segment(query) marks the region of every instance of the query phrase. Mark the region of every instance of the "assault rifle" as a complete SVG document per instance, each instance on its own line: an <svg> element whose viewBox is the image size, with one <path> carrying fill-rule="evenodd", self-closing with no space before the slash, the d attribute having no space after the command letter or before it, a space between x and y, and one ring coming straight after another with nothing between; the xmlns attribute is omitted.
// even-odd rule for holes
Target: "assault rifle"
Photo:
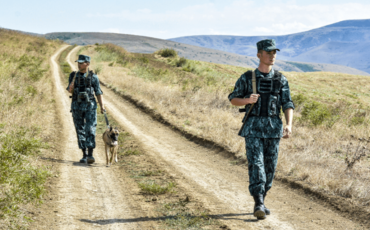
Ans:
<svg viewBox="0 0 370 230"><path fill-rule="evenodd" d="M239 109L239 112L247 112L247 113L244 118L243 121L242 127L240 129L238 133L238 135L242 135L241 134L243 130L249 115L252 110L254 106L254 102L250 107L248 111L248 113L245 108ZM257 93L256 84L256 76L254 70L252 73L252 80L253 94L256 94Z"/></svg>

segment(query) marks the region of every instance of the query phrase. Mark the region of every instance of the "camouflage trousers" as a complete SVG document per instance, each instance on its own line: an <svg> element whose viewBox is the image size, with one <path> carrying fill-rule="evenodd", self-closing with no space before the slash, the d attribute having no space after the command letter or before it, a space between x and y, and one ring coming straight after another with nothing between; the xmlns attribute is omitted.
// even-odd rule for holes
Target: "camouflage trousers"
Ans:
<svg viewBox="0 0 370 230"><path fill-rule="evenodd" d="M245 137L246 144L247 156L248 161L249 181L249 190L251 195L255 196L259 194L263 194L271 189L277 163L278 159L278 154L280 138L263 138Z"/></svg>
<svg viewBox="0 0 370 230"><path fill-rule="evenodd" d="M77 110L73 110L72 113L74 123L77 135L78 145L80 149L93 148L95 148L96 143L95 142L95 137L97 122L97 114L96 110L83 111Z"/></svg>

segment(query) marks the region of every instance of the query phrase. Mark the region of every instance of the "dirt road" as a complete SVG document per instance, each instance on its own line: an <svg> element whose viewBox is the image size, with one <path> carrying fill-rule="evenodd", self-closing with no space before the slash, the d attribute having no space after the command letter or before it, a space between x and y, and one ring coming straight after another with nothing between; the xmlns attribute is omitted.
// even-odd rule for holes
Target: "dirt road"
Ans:
<svg viewBox="0 0 370 230"><path fill-rule="evenodd" d="M141 141L147 153L157 160L164 170L169 171L178 184L186 188L191 195L197 198L210 210L212 215L216 215L232 229L361 229L361 226L341 216L341 214L326 207L321 202L307 196L303 196L298 192L276 182L267 197L266 204L272 211L272 215L263 221L256 221L252 214L253 200L248 191L248 174L246 166L236 166L231 163L232 158L228 159L212 149L206 148L191 142L169 128L154 120L146 114L108 89L102 86L107 110L123 127ZM67 58L71 66L79 47L75 47ZM66 167L67 171L72 167Z"/></svg>
<svg viewBox="0 0 370 230"><path fill-rule="evenodd" d="M146 213L134 204L132 193L138 191L133 191L126 187L130 183L125 183L124 178L118 178L114 170L105 167L103 156L104 148L100 137L97 136L97 148L95 152L99 152L101 154L95 154L96 163L91 166L78 163L82 153L77 144L76 135L70 110L70 100L65 89L65 82L61 81L61 77L57 59L60 54L67 46L58 50L50 59L55 87L55 96L56 102L59 106L57 111L60 115L60 119L62 128L59 133L61 138L59 145L62 146L62 151L58 153L60 159L56 161L60 174L57 180L53 195L54 200L51 206L52 210L45 211L46 214L39 217L41 220L36 223L32 228L43 229L150 229L147 226L148 222L144 223L137 222L137 218L144 216Z"/></svg>

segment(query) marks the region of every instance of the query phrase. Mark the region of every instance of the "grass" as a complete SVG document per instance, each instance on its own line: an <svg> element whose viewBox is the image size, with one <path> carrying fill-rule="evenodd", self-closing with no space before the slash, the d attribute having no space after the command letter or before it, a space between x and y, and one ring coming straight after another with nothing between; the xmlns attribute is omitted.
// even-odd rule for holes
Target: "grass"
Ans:
<svg viewBox="0 0 370 230"><path fill-rule="evenodd" d="M217 220L210 218L208 212L201 210L190 210L187 206L189 203L188 197L184 199L180 199L176 202L164 203L159 210L163 215L169 217L162 221L169 229L201 229L208 226L216 226L219 228L220 223Z"/></svg>
<svg viewBox="0 0 370 230"><path fill-rule="evenodd" d="M76 45L72 45L74 46L70 46L63 51L59 57L58 62L60 63L60 67L64 75L66 80L65 82L68 83L69 76L72 71L71 67L69 65L66 60L66 57L70 51L74 48L75 48Z"/></svg>
<svg viewBox="0 0 370 230"><path fill-rule="evenodd" d="M289 177L309 185L312 189L325 193L351 199L354 204L362 206L369 210L370 198L370 183L369 179L370 171L370 163L368 153L348 171L347 168L345 147L356 138L366 138L370 136L369 124L370 90L367 76L362 76L324 72L288 72L283 74L288 78L293 98L296 104L295 117L293 125L293 138L281 141L278 166L275 178L282 178ZM103 68L100 79L118 91L122 91L159 113L170 123L180 129L202 138L210 140L223 146L238 157L245 158L245 146L244 139L236 136L241 124L242 115L238 113L237 108L230 105L227 96L233 90L235 82L248 68L232 66L188 60L183 65L178 67L179 58L164 58L157 54L148 54L148 64L136 59L143 54L124 54L131 59L126 63L109 66L112 61L97 61ZM101 56L106 54L99 52L92 45L84 50L95 60L102 60Z"/></svg>
<svg viewBox="0 0 370 230"><path fill-rule="evenodd" d="M171 182L167 183L169 184L163 185L158 184L154 181L147 181L143 182L140 182L139 185L140 189L141 187L142 192L149 194L164 194L170 192L174 192L173 189L174 188L176 187L175 183Z"/></svg>
<svg viewBox="0 0 370 230"><path fill-rule="evenodd" d="M0 93L1 97L0 126L0 229L25 229L30 219L26 214L29 204L38 205L46 192L44 185L50 175L50 171L39 163L38 158L53 145L55 132L53 123L55 116L53 97L53 87L48 59L62 43L48 40L3 29L0 29ZM45 123L51 124L45 127Z"/></svg>

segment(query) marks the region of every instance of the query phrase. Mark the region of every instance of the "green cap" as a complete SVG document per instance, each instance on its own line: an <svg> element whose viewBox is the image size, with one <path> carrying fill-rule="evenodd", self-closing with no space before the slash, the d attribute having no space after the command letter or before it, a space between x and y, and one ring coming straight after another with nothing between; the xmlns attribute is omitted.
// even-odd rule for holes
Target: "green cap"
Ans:
<svg viewBox="0 0 370 230"><path fill-rule="evenodd" d="M276 44L274 39L264 39L266 40L262 40L258 42L257 43L257 47L258 51L260 50L264 50L268 52L271 51L276 50L280 51L277 47L276 49Z"/></svg>
<svg viewBox="0 0 370 230"><path fill-rule="evenodd" d="M79 55L78 60L74 61L77 62L82 63L86 62L90 62L90 57L85 55Z"/></svg>

